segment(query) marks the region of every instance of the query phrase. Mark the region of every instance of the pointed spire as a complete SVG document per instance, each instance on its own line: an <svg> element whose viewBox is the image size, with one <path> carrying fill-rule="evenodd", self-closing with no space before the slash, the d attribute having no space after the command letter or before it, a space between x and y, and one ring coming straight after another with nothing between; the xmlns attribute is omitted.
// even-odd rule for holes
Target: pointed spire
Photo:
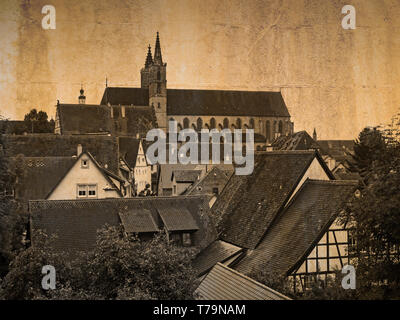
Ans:
<svg viewBox="0 0 400 320"><path fill-rule="evenodd" d="M154 63L161 65L162 65L162 58L160 42L159 37L159 32L157 32L156 42L155 47L154 59Z"/></svg>
<svg viewBox="0 0 400 320"><path fill-rule="evenodd" d="M148 48L147 57L146 56L145 66L146 68L150 66L153 62L151 50L151 46L149 44Z"/></svg>
<svg viewBox="0 0 400 320"><path fill-rule="evenodd" d="M317 141L317 135L316 130L314 127L313 136L313 140Z"/></svg>

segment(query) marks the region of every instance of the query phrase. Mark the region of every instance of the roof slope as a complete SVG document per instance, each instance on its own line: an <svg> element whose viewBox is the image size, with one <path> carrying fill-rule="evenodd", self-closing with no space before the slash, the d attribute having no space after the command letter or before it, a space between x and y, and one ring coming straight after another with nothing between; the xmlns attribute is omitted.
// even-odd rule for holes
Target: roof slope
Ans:
<svg viewBox="0 0 400 320"><path fill-rule="evenodd" d="M132 209L132 210L119 212L119 216L126 232L129 233L138 233L155 232L160 231L159 227L155 222L149 209Z"/></svg>
<svg viewBox="0 0 400 320"><path fill-rule="evenodd" d="M46 198L50 192L72 167L77 159L72 157L22 157L21 160L22 175L18 180L16 187L16 198L23 200L35 200L46 199ZM12 158L14 162L16 158Z"/></svg>
<svg viewBox="0 0 400 320"><path fill-rule="evenodd" d="M219 262L222 263L227 260L236 255L237 255L243 251L243 249L239 247L220 240L216 240L206 248L199 253L196 257L194 261L194 267L197 271L199 276L203 274L213 267L213 266Z"/></svg>
<svg viewBox="0 0 400 320"><path fill-rule="evenodd" d="M152 218L159 228L163 228L161 219L158 215L158 210L165 208L175 208L181 210L185 208L190 214L198 229L193 235L193 241L199 249L203 249L216 239L216 231L209 217L208 201L206 197L200 196L186 196L184 197L170 197L124 198L81 200L56 200L50 201L46 200L29 202L29 209L31 220L31 232L34 242L35 230L41 229L48 234L57 234L58 238L54 241L57 249L66 251L87 250L93 248L96 238L96 231L106 224L117 225L121 222L119 216L134 218L131 212L147 210L151 213ZM127 222L123 225L129 227L143 227L143 217L139 216L138 220Z"/></svg>
<svg viewBox="0 0 400 320"><path fill-rule="evenodd" d="M167 89L167 115L204 115L227 116L273 116L288 117L290 116L286 105L280 92L242 91L206 90L184 89ZM149 96L148 89L136 88L118 88L107 87L104 93L101 104L122 105L149 106Z"/></svg>
<svg viewBox="0 0 400 320"><path fill-rule="evenodd" d="M278 137L272 144L273 150L303 150L318 149L319 147L316 141L305 131L299 131L291 135Z"/></svg>
<svg viewBox="0 0 400 320"><path fill-rule="evenodd" d="M306 180L306 181L287 207L279 216L268 231L263 239L257 248L246 255L235 267L236 270L248 274L255 270L268 270L275 274L286 274L298 263L302 261L327 230L356 186L356 182L339 180L333 181Z"/></svg>
<svg viewBox="0 0 400 320"><path fill-rule="evenodd" d="M217 263L200 284L194 293L199 296L198 300L290 300L289 298L268 287L229 268L220 263Z"/></svg>
<svg viewBox="0 0 400 320"><path fill-rule="evenodd" d="M198 226L193 217L191 213L184 207L176 207L168 206L166 207L162 207L158 208L158 212L160 215L165 227L169 231L181 231L188 230L186 231L194 230L198 230Z"/></svg>
<svg viewBox="0 0 400 320"><path fill-rule="evenodd" d="M134 135L138 134L144 135L151 129L156 127L155 115L153 115L153 110L147 106L125 106L125 117L122 116L121 106L115 105L110 106L102 105L72 104L61 104L57 106L57 111L59 116L61 131L62 134L75 134L106 133ZM111 108L112 110L113 118L111 118Z"/></svg>
<svg viewBox="0 0 400 320"><path fill-rule="evenodd" d="M280 152L266 152L255 155L255 167L253 173L247 176L243 176L233 175L212 208L213 215L222 218L219 228L221 232L221 239L239 246L246 248L255 248L279 211L286 202L310 164L317 154L312 151L282 151Z"/></svg>
<svg viewBox="0 0 400 320"><path fill-rule="evenodd" d="M174 178L175 176L175 181L179 183L191 183L196 182L199 178L202 172L202 170L195 170L185 169L182 169L178 170L174 170L173 173Z"/></svg>
<svg viewBox="0 0 400 320"><path fill-rule="evenodd" d="M137 156L139 151L140 141L139 139L132 137L119 137L118 140L119 152L119 156L123 158L127 163L131 169L135 168L136 164Z"/></svg>
<svg viewBox="0 0 400 320"><path fill-rule="evenodd" d="M352 140L317 140L318 144L320 147L320 151L322 155L329 155L335 159L339 161L348 160L352 160L351 154L354 153L354 141Z"/></svg>
<svg viewBox="0 0 400 320"><path fill-rule="evenodd" d="M117 138L105 135L68 135L46 134L31 134L29 135L7 135L3 136L3 145L6 156L10 157L14 157L21 154L27 157L71 157L77 154L77 148L78 144L82 145L83 150L91 153L99 164L103 167L107 165L108 169L113 172L117 172L119 164L118 159L118 153Z"/></svg>

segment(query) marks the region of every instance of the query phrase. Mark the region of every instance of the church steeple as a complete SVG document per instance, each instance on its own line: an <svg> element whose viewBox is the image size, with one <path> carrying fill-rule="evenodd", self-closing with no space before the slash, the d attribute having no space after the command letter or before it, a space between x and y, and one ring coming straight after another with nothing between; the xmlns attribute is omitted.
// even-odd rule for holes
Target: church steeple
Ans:
<svg viewBox="0 0 400 320"><path fill-rule="evenodd" d="M148 68L152 63L153 65L153 62L151 50L151 46L149 44L148 49L147 55L145 63L145 68Z"/></svg>
<svg viewBox="0 0 400 320"><path fill-rule="evenodd" d="M159 65L163 65L162 58L160 42L159 36L159 32L157 32L155 48L154 59L154 63Z"/></svg>

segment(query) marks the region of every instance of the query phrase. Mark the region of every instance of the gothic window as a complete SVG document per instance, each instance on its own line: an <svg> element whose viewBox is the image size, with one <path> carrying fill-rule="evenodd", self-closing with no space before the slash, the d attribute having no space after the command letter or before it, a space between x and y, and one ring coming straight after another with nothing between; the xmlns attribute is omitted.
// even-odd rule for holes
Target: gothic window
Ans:
<svg viewBox="0 0 400 320"><path fill-rule="evenodd" d="M198 118L197 121L197 130L201 131L200 130L202 129L203 123L202 119L200 118Z"/></svg>
<svg viewBox="0 0 400 320"><path fill-rule="evenodd" d="M226 118L224 118L223 123L223 127L225 128L229 128L229 120Z"/></svg>
<svg viewBox="0 0 400 320"><path fill-rule="evenodd" d="M250 129L254 129L255 125L253 117L252 119L251 117L249 125Z"/></svg>
<svg viewBox="0 0 400 320"><path fill-rule="evenodd" d="M183 122L183 126L185 129L189 128L189 119L188 118L184 118Z"/></svg>
<svg viewBox="0 0 400 320"><path fill-rule="evenodd" d="M263 122L261 119L259 122L259 129L261 134L264 134L264 127Z"/></svg>
<svg viewBox="0 0 400 320"><path fill-rule="evenodd" d="M273 130L272 135L272 139L275 139L275 137L277 130L277 121L274 121L273 124L273 128L272 128Z"/></svg>
<svg viewBox="0 0 400 320"><path fill-rule="evenodd" d="M283 125L282 121L279 121L279 126L278 130L280 135L284 134L283 133Z"/></svg>
<svg viewBox="0 0 400 320"><path fill-rule="evenodd" d="M157 81L160 81L161 79L161 75L159 69L157 72Z"/></svg>
<svg viewBox="0 0 400 320"><path fill-rule="evenodd" d="M216 122L215 118L211 118L210 123L210 127L211 129L215 129L216 127Z"/></svg>
<svg viewBox="0 0 400 320"><path fill-rule="evenodd" d="M157 83L157 93L160 94L161 92L161 87L160 83Z"/></svg>
<svg viewBox="0 0 400 320"><path fill-rule="evenodd" d="M242 125L242 122L240 118L237 118L236 123L236 127L237 129L241 129Z"/></svg>
<svg viewBox="0 0 400 320"><path fill-rule="evenodd" d="M193 122L192 127L193 128L191 129L196 130L196 126Z"/></svg>
<svg viewBox="0 0 400 320"><path fill-rule="evenodd" d="M266 140L269 142L271 139L271 133L270 122L268 119L266 122Z"/></svg>

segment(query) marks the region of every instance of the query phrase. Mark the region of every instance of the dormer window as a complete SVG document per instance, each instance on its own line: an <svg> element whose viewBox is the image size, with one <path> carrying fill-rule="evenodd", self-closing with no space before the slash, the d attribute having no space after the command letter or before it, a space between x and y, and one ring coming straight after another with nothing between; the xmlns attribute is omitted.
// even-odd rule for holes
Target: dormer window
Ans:
<svg viewBox="0 0 400 320"><path fill-rule="evenodd" d="M86 169L90 168L89 167L89 160L87 159L81 159L81 168Z"/></svg>

